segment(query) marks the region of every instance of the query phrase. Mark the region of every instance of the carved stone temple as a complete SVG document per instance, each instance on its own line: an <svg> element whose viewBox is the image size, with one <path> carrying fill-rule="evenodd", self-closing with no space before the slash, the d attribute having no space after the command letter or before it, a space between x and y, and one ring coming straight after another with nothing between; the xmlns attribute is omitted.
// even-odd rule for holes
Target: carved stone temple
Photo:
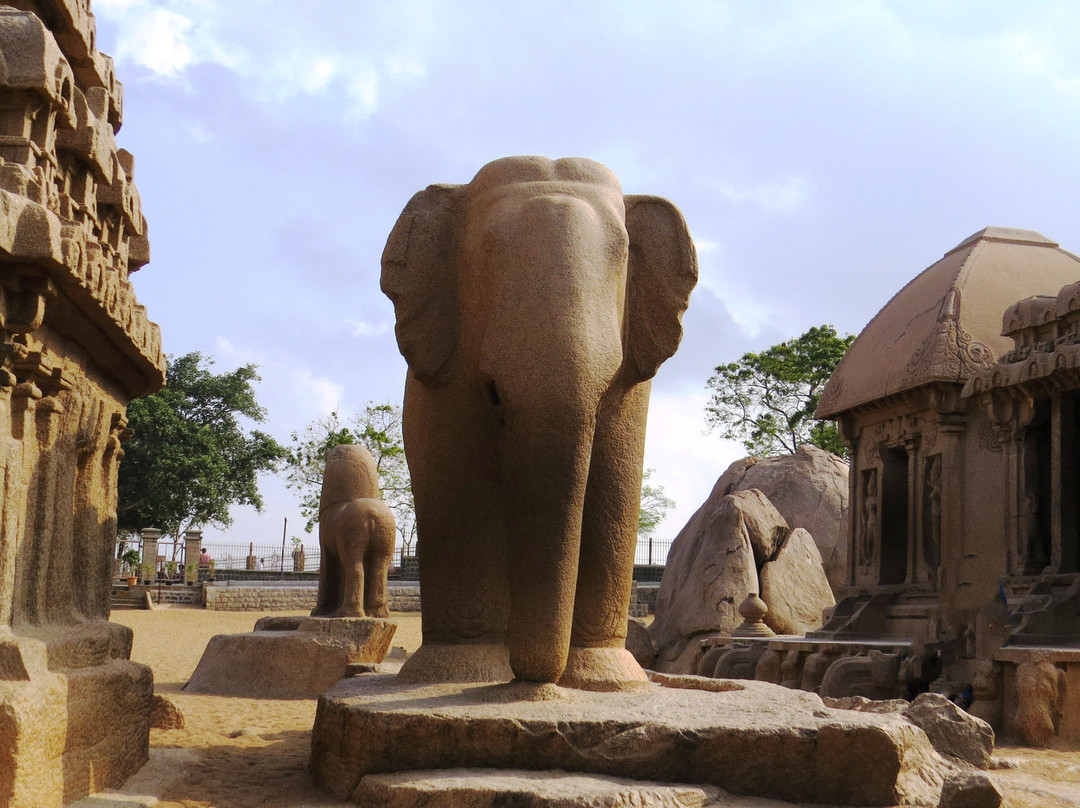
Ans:
<svg viewBox="0 0 1080 808"><path fill-rule="evenodd" d="M165 377L159 330L136 302L129 276L150 260L145 223L133 180L133 159L113 139L122 121L122 87L115 79L112 59L96 51L94 19L87 0L20 0L0 7L0 490L0 805L58 806L123 781L146 761L153 679L150 669L130 661L131 631L108 621L111 556L116 534L116 479L126 431L125 407L132 398L160 389Z"/></svg>
<svg viewBox="0 0 1080 808"><path fill-rule="evenodd" d="M897 697L930 687L971 702L971 710L1006 732L1023 734L1014 718L1024 710L1021 679L1049 660L1042 674L1057 701L1049 711L1057 735L1080 738L1080 330L1080 259L1033 231L992 227L968 237L901 289L864 328L825 388L816 416L837 420L850 447L849 550L844 584L823 628L808 635L757 640L713 638L703 644L697 672L717 676L733 672L831 696Z"/></svg>

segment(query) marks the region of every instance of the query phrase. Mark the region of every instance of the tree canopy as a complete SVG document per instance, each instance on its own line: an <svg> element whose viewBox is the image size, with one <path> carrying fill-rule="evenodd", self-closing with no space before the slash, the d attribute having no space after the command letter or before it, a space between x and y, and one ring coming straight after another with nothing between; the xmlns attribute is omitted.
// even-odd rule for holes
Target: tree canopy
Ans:
<svg viewBox="0 0 1080 808"><path fill-rule="evenodd" d="M297 492L301 502L301 514L307 518L306 530L310 533L318 521L320 496L327 450L342 444L361 444L369 450L375 459L383 499L394 512L397 528L405 555L409 553L416 537L413 500L401 429L402 419L401 408L394 405L369 402L363 412L345 420L336 412L314 421L301 433L293 433L284 471L288 486Z"/></svg>
<svg viewBox="0 0 1080 808"><path fill-rule="evenodd" d="M649 467L643 471L638 526L638 538L646 540L653 536L660 523L665 519L668 511L675 506L675 502L664 494L664 487L651 484L650 480L655 470Z"/></svg>
<svg viewBox="0 0 1080 808"><path fill-rule="evenodd" d="M717 367L707 383L712 395L706 407L706 420L710 432L719 428L722 437L741 441L749 454L756 456L794 452L801 444L812 444L844 457L847 450L836 424L812 418L824 385L854 339L854 335L839 336L832 325L814 326L800 336L771 347L760 353L746 353L739 361Z"/></svg>
<svg viewBox="0 0 1080 808"><path fill-rule="evenodd" d="M126 444L118 482L118 530L131 535L150 525L174 536L191 527L209 524L231 525L229 509L232 504L249 504L260 510L263 502L258 490L258 474L276 470L286 450L267 433L244 429L243 420L263 422L266 411L257 403L252 383L259 381L255 365L245 365L227 373L215 374L208 369L214 360L197 352L167 360L166 385L160 392L131 401L126 412L133 435Z"/></svg>

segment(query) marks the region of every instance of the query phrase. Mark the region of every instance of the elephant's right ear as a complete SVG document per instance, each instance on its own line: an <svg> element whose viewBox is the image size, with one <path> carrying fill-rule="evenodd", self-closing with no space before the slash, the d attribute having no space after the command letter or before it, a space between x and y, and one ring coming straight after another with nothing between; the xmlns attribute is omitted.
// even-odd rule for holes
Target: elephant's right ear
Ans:
<svg viewBox="0 0 1080 808"><path fill-rule="evenodd" d="M438 386L446 382L449 365L458 340L458 285L454 254L454 237L463 185L433 185L414 195L404 209L390 235L382 256L381 289L395 303L396 333L399 348L417 379L425 384Z"/></svg>

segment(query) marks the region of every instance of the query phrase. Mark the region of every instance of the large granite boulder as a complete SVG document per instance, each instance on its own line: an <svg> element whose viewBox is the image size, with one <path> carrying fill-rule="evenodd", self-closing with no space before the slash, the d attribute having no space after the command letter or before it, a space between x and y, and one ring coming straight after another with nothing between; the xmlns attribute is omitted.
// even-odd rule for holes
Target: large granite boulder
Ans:
<svg viewBox="0 0 1080 808"><path fill-rule="evenodd" d="M843 586L848 544L848 465L839 457L816 447L803 445L793 454L758 459L745 458L732 464L719 479L709 499L738 491L756 489L763 493L784 518L791 528L804 528L813 537L821 555L826 574L834 592Z"/></svg>
<svg viewBox="0 0 1080 808"><path fill-rule="evenodd" d="M785 539L772 560L762 566L759 573L762 599L769 608L763 620L776 634L805 635L807 631L815 630L821 627L823 610L835 605L835 599L827 578L817 546L812 536L805 529L797 528Z"/></svg>
<svg viewBox="0 0 1080 808"><path fill-rule="evenodd" d="M711 498L698 511L676 539L671 549L657 598L656 617L649 630L657 650L656 670L691 674L696 667L698 647L691 639L714 635L729 635L742 621L737 608L749 593L760 591L754 547L772 541L778 531L787 532L787 525L783 518L759 492L751 491Z"/></svg>

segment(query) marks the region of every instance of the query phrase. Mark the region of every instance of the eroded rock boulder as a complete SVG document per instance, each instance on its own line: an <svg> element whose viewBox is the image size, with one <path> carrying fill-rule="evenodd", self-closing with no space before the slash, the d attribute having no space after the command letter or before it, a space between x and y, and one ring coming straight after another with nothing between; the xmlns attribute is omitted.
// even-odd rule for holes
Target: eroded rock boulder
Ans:
<svg viewBox="0 0 1080 808"><path fill-rule="evenodd" d="M748 593L760 591L753 546L755 541L760 545L778 530L786 531L787 524L767 500L757 491L710 497L679 534L672 547L657 597L656 618L649 630L657 650L657 670L678 673L692 673L696 667L698 650L692 639L711 635L728 635L743 621L737 609Z"/></svg>
<svg viewBox="0 0 1080 808"><path fill-rule="evenodd" d="M625 646L642 668L651 669L655 663L656 651L649 633L648 628L643 620L635 618L629 618Z"/></svg>
<svg viewBox="0 0 1080 808"><path fill-rule="evenodd" d="M940 754L981 769L991 768L995 737L993 730L986 722L969 714L942 695L924 692L903 710L903 715L926 733L931 743Z"/></svg>
<svg viewBox="0 0 1080 808"><path fill-rule="evenodd" d="M821 627L823 610L835 605L835 599L824 569L818 548L813 538L805 529L796 528L782 543L773 559L761 567L759 575L762 599L769 608L763 620L775 633L801 635Z"/></svg>
<svg viewBox="0 0 1080 808"><path fill-rule="evenodd" d="M764 622L775 634L802 634L821 627L822 611L836 604L820 548L823 543L834 560L842 541L847 492L847 466L836 457L810 446L793 455L756 461L750 457L733 463L719 479L710 496L674 540L656 602L656 620L649 629L657 652L656 670L674 673L694 673L700 661L700 639L730 635L741 622L737 607L750 594L759 594L769 609ZM820 530L826 539L820 543L807 526ZM786 508L791 518L772 501L772 496Z"/></svg>
<svg viewBox="0 0 1080 808"><path fill-rule="evenodd" d="M847 556L848 465L839 457L816 447L803 445L794 454L759 459L745 458L732 464L719 479L710 497L751 489L760 490L784 518L791 528L803 528L812 536L820 552L827 577L834 592L844 584L844 572Z"/></svg>

